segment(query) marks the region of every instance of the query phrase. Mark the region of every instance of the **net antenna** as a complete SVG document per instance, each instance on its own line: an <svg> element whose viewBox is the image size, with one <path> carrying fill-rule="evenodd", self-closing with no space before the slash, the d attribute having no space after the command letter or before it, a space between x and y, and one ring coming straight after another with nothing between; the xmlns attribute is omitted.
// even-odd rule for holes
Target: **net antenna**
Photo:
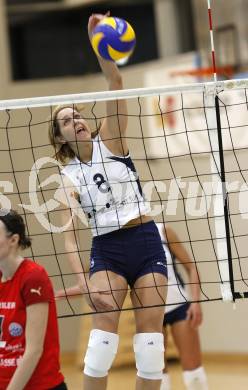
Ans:
<svg viewBox="0 0 248 390"><path fill-rule="evenodd" d="M214 223L216 238L216 243L217 259L221 280L220 287L223 300L229 302L235 300L234 293L232 262L232 257L230 239L227 192L225 176L225 170L223 149L221 133L221 123L219 103L217 92L218 83L217 73L221 72L216 68L215 51L213 31L213 24L211 4L211 0L207 0L208 10L208 14L212 59L212 70L214 85L206 88L205 98L206 106L206 116L209 132L210 143L212 151L213 151L210 158L211 171L215 178L217 178L219 190L214 199ZM219 151L214 153L214 145L219 145Z"/></svg>

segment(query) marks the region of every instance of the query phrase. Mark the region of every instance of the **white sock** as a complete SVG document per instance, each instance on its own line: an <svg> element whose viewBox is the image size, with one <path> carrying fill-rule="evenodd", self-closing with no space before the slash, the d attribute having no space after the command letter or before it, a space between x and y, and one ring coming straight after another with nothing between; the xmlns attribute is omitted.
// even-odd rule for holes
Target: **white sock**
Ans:
<svg viewBox="0 0 248 390"><path fill-rule="evenodd" d="M171 390L171 382L170 377L168 373L164 373L163 376L161 384L160 390Z"/></svg>
<svg viewBox="0 0 248 390"><path fill-rule="evenodd" d="M189 371L184 371L183 374L183 379L187 390L208 390L207 378L206 375L205 371L203 367L197 367L199 368Z"/></svg>

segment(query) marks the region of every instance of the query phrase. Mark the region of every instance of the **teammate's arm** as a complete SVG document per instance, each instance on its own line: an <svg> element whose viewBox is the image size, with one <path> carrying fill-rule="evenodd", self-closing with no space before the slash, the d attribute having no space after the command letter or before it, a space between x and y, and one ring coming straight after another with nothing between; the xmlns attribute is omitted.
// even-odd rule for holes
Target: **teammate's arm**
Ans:
<svg viewBox="0 0 248 390"><path fill-rule="evenodd" d="M44 342L47 327L48 315L48 311L49 305L47 302L43 302L27 306L27 318L25 336L26 343L25 347L25 351L11 380L6 390L23 390L30 379L38 363L43 352Z"/></svg>
<svg viewBox="0 0 248 390"><path fill-rule="evenodd" d="M113 309L113 305L108 302L108 296L111 295L111 292L102 292L95 286L91 283L86 273L83 268L80 257L78 252L79 248L76 235L74 230L75 222L75 215L73 218L72 216L70 208L64 209L61 213L62 222L63 226L67 226L65 232L64 231L65 237L65 248L71 268L76 277L76 285L68 288L57 291L55 295L57 299L58 298L62 298L68 296L82 295L83 294L87 302L92 309L98 311L109 310ZM71 222L69 225L68 222L71 218Z"/></svg>
<svg viewBox="0 0 248 390"><path fill-rule="evenodd" d="M61 217L62 225L66 227L64 233L64 239L65 251L67 255L72 271L75 276L77 281L77 285L84 291L86 290L87 284L83 267L79 254L79 244L77 241L75 230L75 215L72 214L72 210L69 208L61 210ZM70 223L67 222L70 221Z"/></svg>
<svg viewBox="0 0 248 390"><path fill-rule="evenodd" d="M164 234L167 240L170 250L174 255L183 265L188 275L190 288L191 292L191 299L196 302L194 303L191 304L188 312L188 319L190 320L193 327L196 327L200 325L202 321L202 312L199 303L197 303L200 299L200 281L198 272L195 264L192 260L187 251L180 241L180 239L172 228L166 226L166 231L162 234Z"/></svg>

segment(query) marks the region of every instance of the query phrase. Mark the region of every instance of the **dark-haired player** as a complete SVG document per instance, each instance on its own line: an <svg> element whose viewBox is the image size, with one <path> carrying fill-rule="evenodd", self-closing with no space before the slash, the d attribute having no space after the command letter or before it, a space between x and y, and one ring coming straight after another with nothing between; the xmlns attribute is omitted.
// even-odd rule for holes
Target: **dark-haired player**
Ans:
<svg viewBox="0 0 248 390"><path fill-rule="evenodd" d="M0 390L45 390L49 389L66 390L63 376L60 372L59 357L59 346L56 310L52 285L44 268L27 258L23 258L21 250L31 246L31 242L25 231L25 226L22 218L16 211L0 212Z"/></svg>

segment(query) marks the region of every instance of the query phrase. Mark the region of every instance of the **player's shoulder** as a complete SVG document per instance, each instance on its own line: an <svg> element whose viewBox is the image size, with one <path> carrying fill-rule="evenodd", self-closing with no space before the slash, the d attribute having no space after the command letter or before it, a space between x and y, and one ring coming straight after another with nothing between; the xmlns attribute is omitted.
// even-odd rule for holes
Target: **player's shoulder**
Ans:
<svg viewBox="0 0 248 390"><path fill-rule="evenodd" d="M25 305L26 306L37 303L44 302L52 302L54 298L54 294L52 284L46 271L45 268L30 259L26 259L23 265L23 272L19 286L19 292L22 298Z"/></svg>
<svg viewBox="0 0 248 390"><path fill-rule="evenodd" d="M24 263L22 268L22 272L24 276L24 279L37 278L43 278L48 279L48 275L47 272L44 267L40 265L31 259L27 258L25 258Z"/></svg>
<svg viewBox="0 0 248 390"><path fill-rule="evenodd" d="M44 267L37 263L37 262L30 258L25 258L24 261L25 268L31 270L29 271L34 270L44 270Z"/></svg>
<svg viewBox="0 0 248 390"><path fill-rule="evenodd" d="M68 188L75 187L77 192L79 191L80 187L80 176L82 168L80 165L80 161L75 157L74 159L70 160L66 166L61 170L62 183L62 187L64 188Z"/></svg>
<svg viewBox="0 0 248 390"><path fill-rule="evenodd" d="M72 159L64 166L65 167L61 170L61 174L64 175L69 176L74 173L77 168L78 168L79 162L77 158L76 157Z"/></svg>

